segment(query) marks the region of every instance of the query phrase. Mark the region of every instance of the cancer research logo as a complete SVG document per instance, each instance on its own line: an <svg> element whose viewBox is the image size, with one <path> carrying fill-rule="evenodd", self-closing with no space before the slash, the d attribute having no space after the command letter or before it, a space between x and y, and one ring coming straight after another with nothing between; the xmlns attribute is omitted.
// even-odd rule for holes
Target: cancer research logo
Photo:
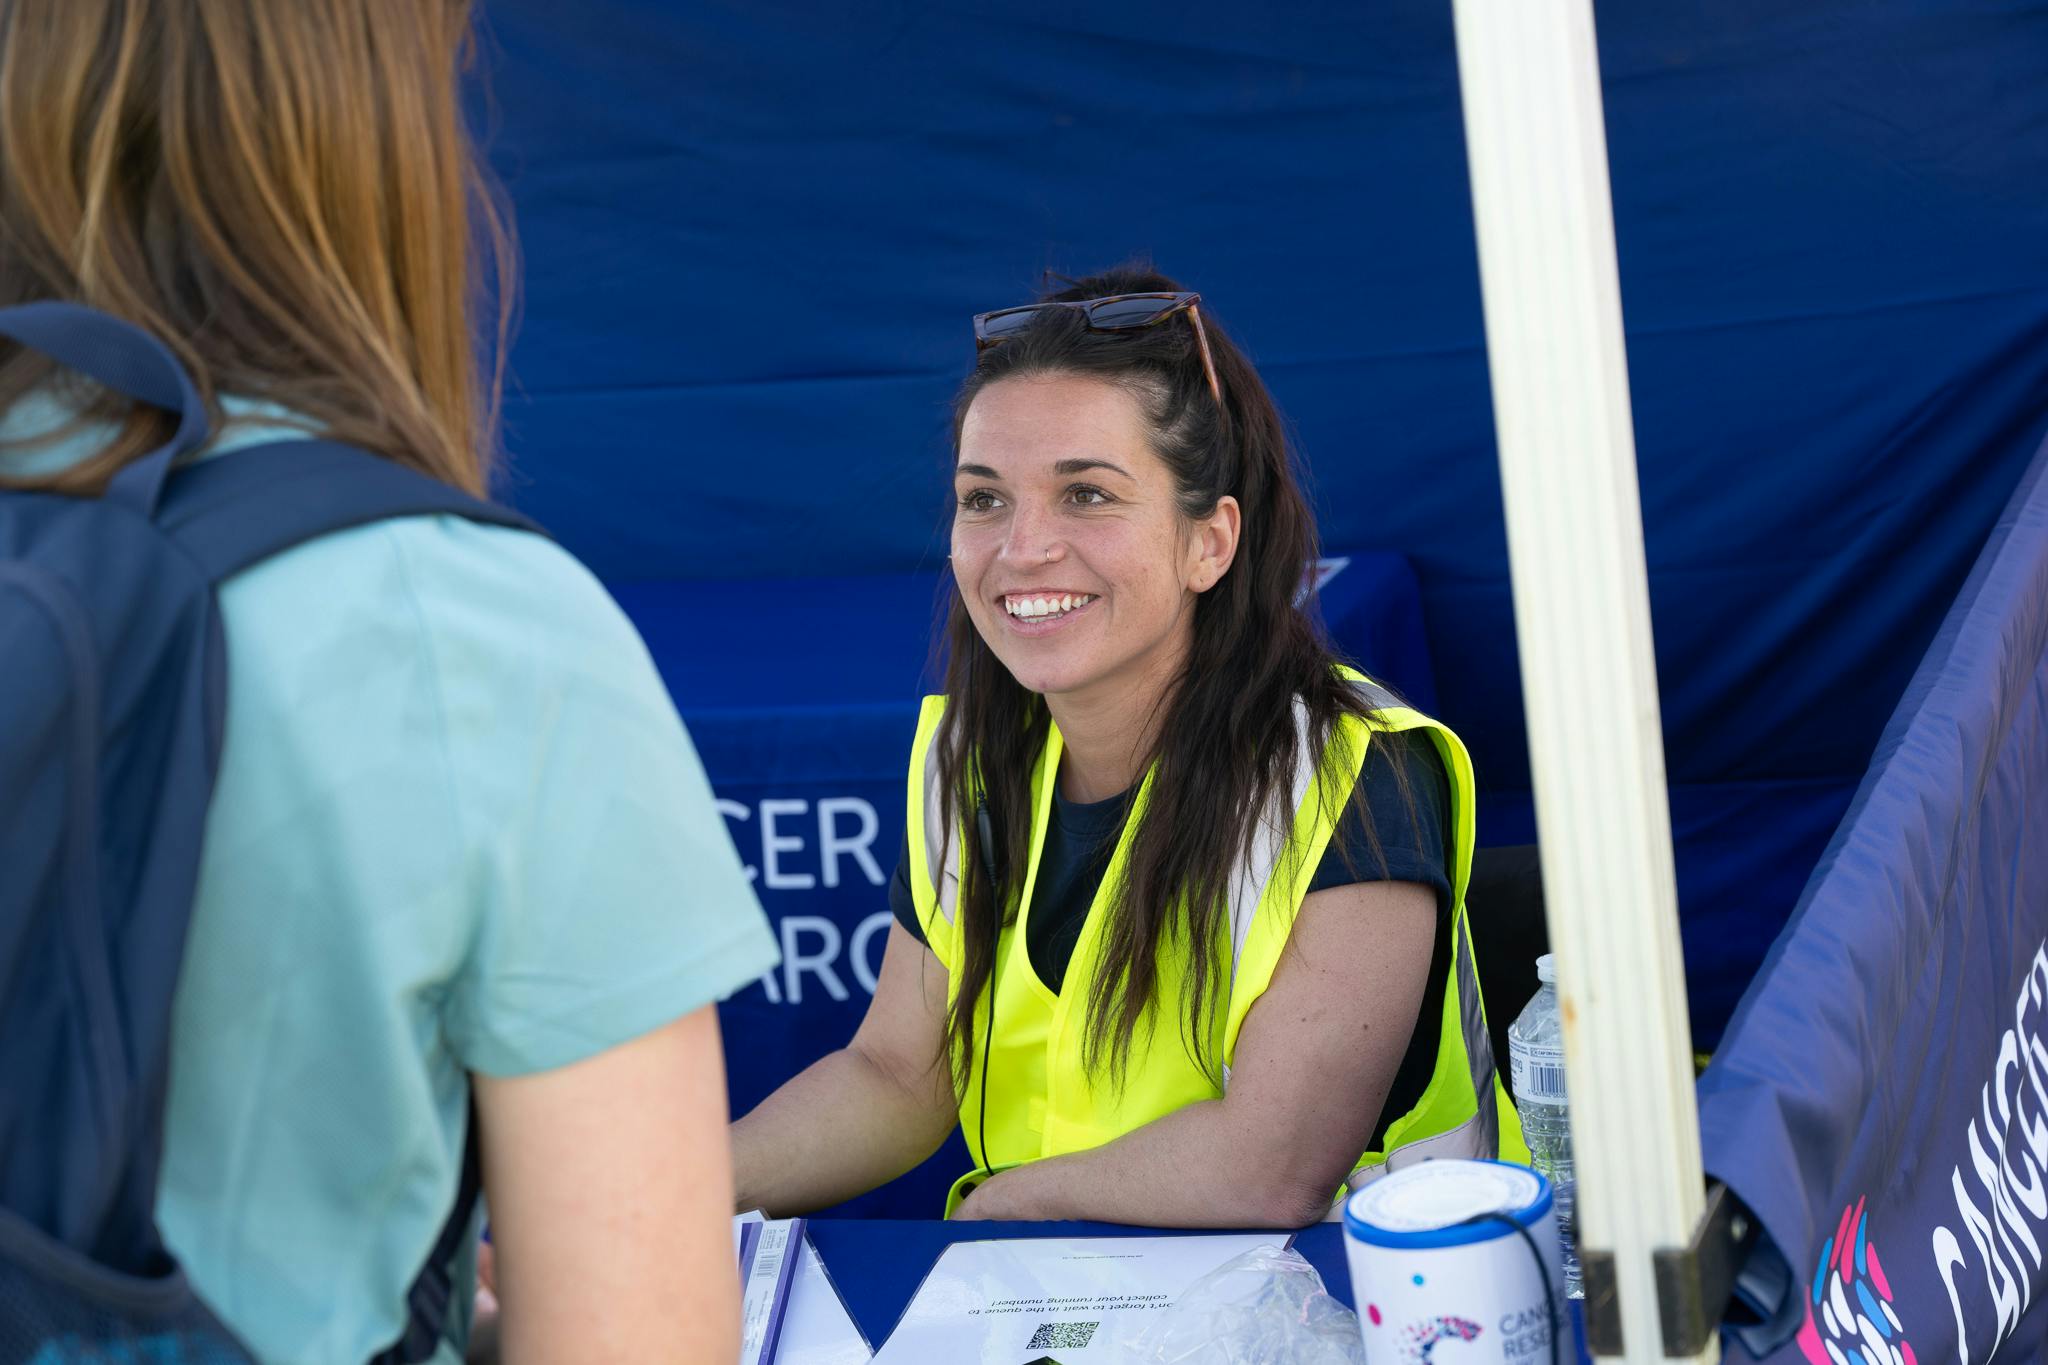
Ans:
<svg viewBox="0 0 2048 1365"><path fill-rule="evenodd" d="M1433 1365L1432 1355L1437 1345L1446 1340L1470 1342L1476 1339L1484 1330L1480 1324L1459 1317L1439 1317L1409 1327L1404 1334L1404 1359L1417 1365Z"/></svg>
<svg viewBox="0 0 2048 1365"><path fill-rule="evenodd" d="M1805 1320L1796 1338L1810 1365L1917 1365L1916 1356L1892 1307L1893 1293L1876 1249L1867 1236L1866 1199L1859 1199L1855 1205L1845 1209L1835 1234L1824 1244L1810 1287Z"/></svg>

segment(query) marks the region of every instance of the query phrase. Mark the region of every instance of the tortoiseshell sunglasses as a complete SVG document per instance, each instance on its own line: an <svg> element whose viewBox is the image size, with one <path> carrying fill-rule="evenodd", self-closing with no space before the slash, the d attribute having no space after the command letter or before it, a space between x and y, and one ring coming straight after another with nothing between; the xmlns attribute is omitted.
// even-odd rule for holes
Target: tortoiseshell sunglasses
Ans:
<svg viewBox="0 0 2048 1365"><path fill-rule="evenodd" d="M1035 303L978 314L972 318L978 353L1026 330L1043 310L1059 308L1080 310L1089 329L1108 332L1140 330L1185 312L1193 326L1209 388L1220 409L1222 402L1220 384L1199 307L1199 293L1127 293L1092 299Z"/></svg>

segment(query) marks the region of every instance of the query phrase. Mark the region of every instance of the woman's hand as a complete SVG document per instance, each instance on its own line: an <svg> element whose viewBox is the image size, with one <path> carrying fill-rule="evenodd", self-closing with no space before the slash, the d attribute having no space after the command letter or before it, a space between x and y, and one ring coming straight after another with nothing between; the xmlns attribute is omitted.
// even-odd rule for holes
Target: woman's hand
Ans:
<svg viewBox="0 0 2048 1365"><path fill-rule="evenodd" d="M477 1281L476 1310L479 1315L487 1313L495 1315L499 1307L496 1295L495 1253L491 1243L487 1239L479 1242L477 1262Z"/></svg>
<svg viewBox="0 0 2048 1365"><path fill-rule="evenodd" d="M499 1307L496 1294L494 1251L490 1241L484 1240L479 1243L477 1264L478 1280L469 1338L464 1357L466 1365L497 1365L501 1357L499 1346Z"/></svg>
<svg viewBox="0 0 2048 1365"><path fill-rule="evenodd" d="M975 1188L952 1214L953 1221L980 1220L1020 1221L1046 1218L1047 1214L1033 1209L1029 1197L1030 1165L997 1172Z"/></svg>

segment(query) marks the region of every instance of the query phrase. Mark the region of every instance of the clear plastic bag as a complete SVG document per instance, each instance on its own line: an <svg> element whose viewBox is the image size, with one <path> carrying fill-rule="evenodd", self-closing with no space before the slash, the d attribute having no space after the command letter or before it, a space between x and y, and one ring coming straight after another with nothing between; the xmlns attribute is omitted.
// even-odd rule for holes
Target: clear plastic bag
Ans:
<svg viewBox="0 0 2048 1365"><path fill-rule="evenodd" d="M1328 1294L1316 1269L1296 1251L1267 1246L1239 1255L1202 1279L1151 1321L1140 1336L1128 1345L1126 1359L1134 1365L1365 1365L1366 1357L1356 1314Z"/></svg>

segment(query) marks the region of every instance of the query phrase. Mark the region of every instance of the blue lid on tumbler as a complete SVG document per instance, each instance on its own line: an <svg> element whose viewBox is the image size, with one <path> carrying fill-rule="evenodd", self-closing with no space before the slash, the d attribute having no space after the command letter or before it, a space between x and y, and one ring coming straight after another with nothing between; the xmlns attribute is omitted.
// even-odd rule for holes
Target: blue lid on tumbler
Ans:
<svg viewBox="0 0 2048 1365"><path fill-rule="evenodd" d="M1417 1249L1470 1245L1513 1233L1515 1226L1532 1227L1552 1209L1551 1185L1541 1174L1523 1166L1488 1160L1445 1159L1426 1161L1386 1175L1345 1200L1343 1218L1348 1235L1375 1246Z"/></svg>

